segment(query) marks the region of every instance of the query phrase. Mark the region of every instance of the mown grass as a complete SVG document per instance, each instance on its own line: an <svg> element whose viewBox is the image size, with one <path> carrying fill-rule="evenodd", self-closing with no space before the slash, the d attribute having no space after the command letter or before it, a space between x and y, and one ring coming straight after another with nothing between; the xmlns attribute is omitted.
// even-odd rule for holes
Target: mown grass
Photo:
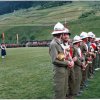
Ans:
<svg viewBox="0 0 100 100"><path fill-rule="evenodd" d="M100 70L98 71L96 71L94 75L94 78L93 79L89 79L88 84L89 84L88 89L84 90L83 94L81 94L83 95L77 98L80 99L100 99L100 84L99 86L100 79L99 74L100 76Z"/></svg>
<svg viewBox="0 0 100 100"><path fill-rule="evenodd" d="M7 55L6 59L0 59L0 98L5 98L12 99L10 98L17 99L22 99L27 98L25 99L34 98L51 98L53 97L52 78L52 67L50 63L50 60L48 52L48 48L18 48L14 49L7 49Z"/></svg>
<svg viewBox="0 0 100 100"><path fill-rule="evenodd" d="M29 25L33 26L34 25L38 26L36 25L45 25L54 24L59 21L61 22L62 20L64 23L65 18L68 20L66 21L75 20L83 13L81 12L85 12L89 10L90 12L91 8L92 7L90 7L88 2L84 3L86 2L73 2L72 4L61 6L49 8L48 9L36 10L35 8L23 9L19 10L15 12L3 15L0 16L0 26L3 26L1 27L0 28L0 32L4 31L4 29L5 31L7 26L11 26L13 27L17 25L20 26Z"/></svg>
<svg viewBox="0 0 100 100"><path fill-rule="evenodd" d="M74 2L71 4L62 6L49 8L49 9L36 10L35 8L31 8L17 11L7 15L7 14L0 17L1 21L0 19L0 24L5 24L3 25L10 24L14 25L16 24L20 25L21 24L48 24L57 22L58 20L60 21L65 19L63 18L67 18L68 21L73 19L73 20L77 19L78 15L79 17L83 11L85 12L87 10L91 10L91 8L88 3L87 1L87 3L83 2Z"/></svg>
<svg viewBox="0 0 100 100"><path fill-rule="evenodd" d="M30 40L30 37L33 36L34 36L34 40L48 40L52 39L52 35L51 34L53 30L53 26L54 28L53 24L52 26L16 26L9 29L5 30L5 42L10 43L16 43L16 34L19 34L19 42L21 42L23 37L26 37L26 40ZM81 35L79 34L83 31L87 32L91 31L98 37L100 37L99 30L100 32L100 27L99 29L100 23L100 17L98 16L92 16L85 18L69 22L68 25L68 27L71 33L72 33L71 38L72 38L76 35ZM12 37L12 39L9 38Z"/></svg>
<svg viewBox="0 0 100 100"><path fill-rule="evenodd" d="M26 48L7 48L7 55L5 59L1 59L0 57L0 98L3 99L52 99L54 95L53 86L53 66L52 66L48 50L48 47L33 47L35 48L29 47L30 48L24 47ZM78 99L85 98L90 98L88 99L94 98L92 99L100 98L100 94L99 96L100 90L100 84L99 86L100 80L100 71L98 71L97 73L96 71L94 78L90 80L89 81L89 85L88 90L84 90L84 91L83 95Z"/></svg>
<svg viewBox="0 0 100 100"><path fill-rule="evenodd" d="M87 32L91 31L98 37L100 37L99 30L100 32L100 27L99 29L100 23L100 17L98 16L99 17L93 16L89 16L91 17L81 19L76 21L71 22L70 24L69 22L69 27L72 33L73 33L72 36L72 37L76 35L77 34L78 35L83 31Z"/></svg>

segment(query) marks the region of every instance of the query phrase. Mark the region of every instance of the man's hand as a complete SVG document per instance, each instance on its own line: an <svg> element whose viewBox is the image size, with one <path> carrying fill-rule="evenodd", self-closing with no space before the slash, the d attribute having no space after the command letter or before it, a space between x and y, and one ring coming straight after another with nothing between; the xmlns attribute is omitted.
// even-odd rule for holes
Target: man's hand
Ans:
<svg viewBox="0 0 100 100"><path fill-rule="evenodd" d="M85 63L82 63L82 70L85 70L86 68Z"/></svg>
<svg viewBox="0 0 100 100"><path fill-rule="evenodd" d="M72 61L67 61L69 62L68 67L70 68L74 67L74 62Z"/></svg>
<svg viewBox="0 0 100 100"><path fill-rule="evenodd" d="M90 57L92 56L88 57L88 61L92 61L92 57Z"/></svg>
<svg viewBox="0 0 100 100"><path fill-rule="evenodd" d="M77 61L77 57L74 57L73 60L74 62Z"/></svg>

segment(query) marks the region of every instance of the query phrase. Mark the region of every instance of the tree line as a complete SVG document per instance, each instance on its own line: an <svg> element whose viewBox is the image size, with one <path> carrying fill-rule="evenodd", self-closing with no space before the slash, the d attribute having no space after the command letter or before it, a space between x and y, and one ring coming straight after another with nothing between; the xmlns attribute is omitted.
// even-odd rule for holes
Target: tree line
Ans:
<svg viewBox="0 0 100 100"><path fill-rule="evenodd" d="M72 1L0 1L0 15L6 14L7 13L11 13L15 11L13 10L26 9L32 7L37 7L37 10L42 9L48 8L52 7L59 6L66 4L72 3Z"/></svg>

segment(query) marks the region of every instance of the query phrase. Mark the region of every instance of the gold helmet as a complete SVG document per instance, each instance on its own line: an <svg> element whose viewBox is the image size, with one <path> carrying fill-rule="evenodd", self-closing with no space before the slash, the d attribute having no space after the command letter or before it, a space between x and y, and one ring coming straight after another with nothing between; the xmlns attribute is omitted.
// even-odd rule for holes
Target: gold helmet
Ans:
<svg viewBox="0 0 100 100"><path fill-rule="evenodd" d="M65 57L64 53L60 53L57 55L57 59L61 61L64 61Z"/></svg>

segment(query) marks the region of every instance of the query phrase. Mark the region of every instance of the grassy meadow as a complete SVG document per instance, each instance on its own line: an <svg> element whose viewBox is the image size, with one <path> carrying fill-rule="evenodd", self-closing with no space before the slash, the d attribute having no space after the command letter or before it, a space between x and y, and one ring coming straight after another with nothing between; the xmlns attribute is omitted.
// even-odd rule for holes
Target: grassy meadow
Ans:
<svg viewBox="0 0 100 100"><path fill-rule="evenodd" d="M0 57L0 98L5 98L12 99L10 98L17 99L28 99L33 98L31 99L38 98L52 98L53 96L52 79L52 67L50 63L50 58L48 52L48 48L40 48L36 47L38 48L19 48L7 49L7 55L6 59L1 59Z"/></svg>
<svg viewBox="0 0 100 100"><path fill-rule="evenodd" d="M5 35L5 42L8 43L16 43L16 34L19 34L19 43L23 43L23 41L36 40L48 40L52 39L52 37L51 33L53 30L54 25L58 22L62 22L64 25L65 17L66 19L68 28L69 28L72 34L72 39L77 33L77 35L81 33L83 31L89 32L90 31L94 32L97 35L95 36L100 36L99 34L100 28L99 29L100 23L100 10L96 10L95 7L95 2L89 1L82 1L84 2L77 1L73 1L73 3L66 5L54 7L46 9L42 9L38 10L37 9L33 7L26 9L21 9L8 14L0 15L0 36L4 31ZM93 11L95 12L95 14L91 14L87 17L81 18L82 19L78 18L83 15L81 14L87 14L85 13L90 12ZM0 38L0 42L2 42L1 40ZM98 3L99 5L99 0Z"/></svg>
<svg viewBox="0 0 100 100"><path fill-rule="evenodd" d="M7 55L5 59L1 59L0 57L0 98L3 99L52 99L54 95L53 86L53 67L50 59L48 47L27 47L23 48L7 48ZM84 90L84 92L82 96L78 98L94 98L92 99L100 98L100 94L99 96L100 90L100 84L99 86L100 80L100 71L99 71L95 73L95 75L94 79L89 80L89 86L88 90ZM76 96L75 98L77 98Z"/></svg>
<svg viewBox="0 0 100 100"><path fill-rule="evenodd" d="M24 41L31 40L48 40L52 39L52 37L51 33L55 24L60 21L60 22L64 23L66 17L67 24L72 33L71 38L77 34L78 35L83 31L89 32L90 31L95 32L96 36L100 37L100 10L98 11L95 10L95 15L91 15L87 17L79 19L79 17L83 14L87 12L91 12L92 9L93 11L95 6L91 6L92 3L95 3L93 2L74 2L73 0L73 3L69 5L65 5L46 9L36 10L36 9L32 7L28 9L21 9L12 13L1 15L0 16L0 37L3 32L5 33L5 43L16 43L16 34L20 35L19 36L19 43L22 43L23 39ZM0 99L52 99L54 95L53 86L53 67L51 63L48 47L33 47L35 48L28 47L30 48L27 47L23 48L7 48L7 55L5 59L1 59L1 56L0 59ZM81 98L85 99L86 98L90 98L96 99L100 98L100 84L99 86L100 80L100 71L99 71L95 73L95 75L94 79L89 80L89 86L88 90L85 90L83 94L79 99ZM1 36L0 38L0 44L2 41Z"/></svg>
<svg viewBox="0 0 100 100"><path fill-rule="evenodd" d="M21 9L12 13L7 14L3 15L0 16L0 23L1 25L14 26L19 26L28 25L26 26L30 25L28 26L33 25L47 25L54 24L59 21L64 21L65 18L67 18L67 21L71 20L75 20L80 16L82 12L84 12L92 10L92 8L89 4L92 2L73 2L72 4L66 5L55 7L50 8L46 9L44 9L36 10L36 9L32 7L28 9Z"/></svg>

